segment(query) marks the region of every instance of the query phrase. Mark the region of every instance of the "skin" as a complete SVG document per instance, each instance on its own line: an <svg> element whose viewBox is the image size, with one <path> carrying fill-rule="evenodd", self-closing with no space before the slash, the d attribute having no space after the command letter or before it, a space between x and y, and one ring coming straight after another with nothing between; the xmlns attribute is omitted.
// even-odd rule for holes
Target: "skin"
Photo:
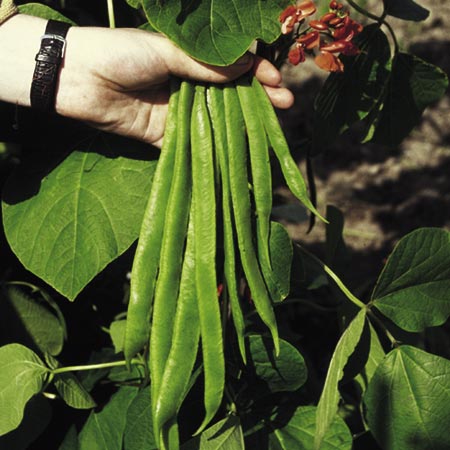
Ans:
<svg viewBox="0 0 450 450"><path fill-rule="evenodd" d="M94 27L73 27L68 31L65 57L60 73L56 97L56 111L61 115L86 122L99 129L140 140L161 147L164 131L169 96L168 80L171 75L202 81L218 83L227 82L251 70L264 86L274 106L278 108L289 108L293 103L293 94L281 86L281 73L266 60L248 53L234 64L226 67L214 67L195 61L161 35L134 29L113 29ZM29 92L35 63L34 58L38 50L40 39L45 30L46 20L18 13L0 26L0 100L29 107Z"/></svg>

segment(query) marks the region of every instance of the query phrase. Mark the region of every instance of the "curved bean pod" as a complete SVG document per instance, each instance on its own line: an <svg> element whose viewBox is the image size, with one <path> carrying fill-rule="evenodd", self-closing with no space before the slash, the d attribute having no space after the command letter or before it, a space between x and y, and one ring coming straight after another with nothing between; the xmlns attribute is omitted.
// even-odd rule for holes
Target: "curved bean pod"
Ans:
<svg viewBox="0 0 450 450"><path fill-rule="evenodd" d="M312 203L308 196L306 184L300 172L296 163L291 154L283 132L281 128L277 117L272 105L269 100L266 93L256 77L253 77L252 84L257 102L257 110L258 110L270 143L279 161L283 175L288 186L292 193L315 215L325 222L327 222L320 214Z"/></svg>
<svg viewBox="0 0 450 450"><path fill-rule="evenodd" d="M195 247L195 278L199 312L205 385L204 394L205 417L196 434L202 431L212 419L220 406L224 390L225 374L222 327L220 309L217 293L216 258L216 210L214 164L211 126L206 103L206 88L201 85L196 85L191 126L192 156L192 185L194 209Z"/></svg>
<svg viewBox="0 0 450 450"><path fill-rule="evenodd" d="M175 156L175 149L177 137L177 123L175 119L178 110L179 90L180 84L178 80L172 80L171 93L164 140L160 156L155 173L148 202L144 214L137 247L134 257L130 287L130 297L127 314L126 328L124 342L124 354L128 363L148 342L150 330L150 319L154 289L159 263L161 243L165 218L165 211L169 194Z"/></svg>
<svg viewBox="0 0 450 450"><path fill-rule="evenodd" d="M222 186L223 231L224 237L224 270L230 301L232 315L238 341L239 350L245 364L246 362L245 339L245 323L240 303L236 278L236 266L235 245L233 233L231 206L229 179L228 160L226 154L226 124L224 111L223 94L223 89L216 86L210 86L208 89L208 103L210 115L214 132L214 140L216 156L218 160Z"/></svg>
<svg viewBox="0 0 450 450"><path fill-rule="evenodd" d="M251 220L251 207L248 188L245 125L236 90L233 86L225 86L224 91L224 101L228 144L230 149L228 153L231 194L241 261L257 312L272 334L276 354L279 354L279 340L276 319L270 299L259 266L253 245L253 240Z"/></svg>
<svg viewBox="0 0 450 450"><path fill-rule="evenodd" d="M152 324L150 336L150 351L149 356L151 380L151 391L153 411L155 411L165 365L169 354L172 342L172 332L181 275L181 271L189 214L191 190L191 180L189 168L190 114L194 91L191 83L183 81L181 85L177 119L178 137L177 142L173 180L167 205L165 223L161 248L160 267L155 290Z"/></svg>

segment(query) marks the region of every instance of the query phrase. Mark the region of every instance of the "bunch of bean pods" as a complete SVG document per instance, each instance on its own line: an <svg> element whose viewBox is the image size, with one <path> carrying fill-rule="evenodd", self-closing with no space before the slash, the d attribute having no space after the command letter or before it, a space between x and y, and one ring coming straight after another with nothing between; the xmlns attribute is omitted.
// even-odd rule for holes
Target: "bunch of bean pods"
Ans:
<svg viewBox="0 0 450 450"><path fill-rule="evenodd" d="M317 214L307 195L306 185L291 154L273 108L263 88L255 78L246 77L226 86L196 84L190 81L173 82L163 146L153 181L133 264L124 349L127 361L149 344L149 360L154 434L161 449L178 448L177 413L187 393L200 342L204 380L204 401L205 415L200 431L210 422L222 402L225 378L224 348L221 310L218 298L218 267L223 268L232 317L242 357L245 362L244 321L238 290L238 264L243 270L255 308L273 336L275 352L279 349L277 325L272 305L273 296L277 291L277 283L272 271L269 242L272 201L271 170L269 152L270 146L278 159L288 187L310 210ZM217 248L223 248L220 256Z"/></svg>

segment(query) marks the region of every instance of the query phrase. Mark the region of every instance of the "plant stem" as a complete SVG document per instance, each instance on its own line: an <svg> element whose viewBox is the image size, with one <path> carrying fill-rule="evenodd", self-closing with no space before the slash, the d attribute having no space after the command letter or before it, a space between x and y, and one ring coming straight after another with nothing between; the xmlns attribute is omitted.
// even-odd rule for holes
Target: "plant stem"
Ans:
<svg viewBox="0 0 450 450"><path fill-rule="evenodd" d="M62 367L52 370L51 372L53 375L62 373L75 371L94 370L116 367L125 366L128 364L124 359L123 361L117 361L105 363L94 364L88 365L72 366ZM144 364L140 360L136 358L131 360L131 364L142 365Z"/></svg>
<svg viewBox="0 0 450 450"><path fill-rule="evenodd" d="M317 263L321 266L321 267L327 274L331 278L332 278L335 283L347 298L358 307L361 309L363 308L367 308L367 305L364 303L351 293L351 291L347 288L339 277L332 271L333 270L317 257L301 246L299 245L300 250L306 254L310 257Z"/></svg>
<svg viewBox="0 0 450 450"><path fill-rule="evenodd" d="M392 345L392 347L396 347L399 345L399 341L397 341L397 340L387 328L384 323L380 320L370 308L368 308L368 314L370 318L374 320L382 329L386 336L388 338Z"/></svg>
<svg viewBox="0 0 450 450"><path fill-rule="evenodd" d="M116 28L115 19L114 9L113 0L107 0L108 13L109 25L110 28Z"/></svg>

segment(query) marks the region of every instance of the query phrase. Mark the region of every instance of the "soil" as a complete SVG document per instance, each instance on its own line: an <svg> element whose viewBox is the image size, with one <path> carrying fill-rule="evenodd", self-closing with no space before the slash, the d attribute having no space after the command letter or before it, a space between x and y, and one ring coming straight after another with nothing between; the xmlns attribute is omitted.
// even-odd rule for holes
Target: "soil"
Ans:
<svg viewBox="0 0 450 450"><path fill-rule="evenodd" d="M333 205L341 210L345 219L344 236L349 255L347 281L353 288L360 288L374 281L383 263L397 241L408 232L420 227L441 227L450 229L450 131L449 127L450 107L450 93L447 89L446 96L426 110L420 123L409 136L396 149L370 144L361 145L350 132L341 137L331 149L314 160L319 210L324 212L327 205ZM430 10L430 17L424 22L408 22L391 18L389 22L395 30L402 48L440 67L450 75L450 2L443 0L421 0L420 5ZM314 98L324 78L324 74L310 62L295 67L287 66L283 69L284 83L295 92L296 100L294 107L287 112L280 112L292 148L300 147L299 143L311 127ZM292 237L311 247L320 254L323 248L325 226L319 223L307 235L308 223L285 222ZM294 201L282 186L276 191L284 203ZM301 162L302 169L305 174L305 164Z"/></svg>

